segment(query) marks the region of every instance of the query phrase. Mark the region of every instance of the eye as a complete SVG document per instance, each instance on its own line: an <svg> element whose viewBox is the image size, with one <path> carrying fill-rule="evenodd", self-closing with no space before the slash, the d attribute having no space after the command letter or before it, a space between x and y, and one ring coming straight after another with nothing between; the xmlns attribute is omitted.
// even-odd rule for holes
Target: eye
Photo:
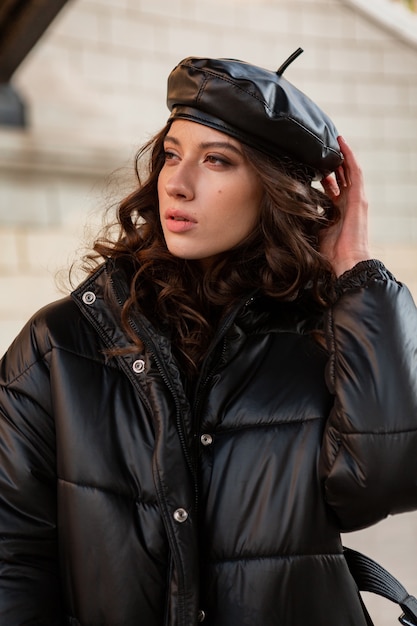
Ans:
<svg viewBox="0 0 417 626"><path fill-rule="evenodd" d="M226 166L231 165L230 161L226 158L224 156L216 155L207 155L205 160L209 163L215 165L219 165Z"/></svg>
<svg viewBox="0 0 417 626"><path fill-rule="evenodd" d="M169 150L165 150L164 153L165 162L166 161L171 161L178 157L177 156L174 152L173 152Z"/></svg>

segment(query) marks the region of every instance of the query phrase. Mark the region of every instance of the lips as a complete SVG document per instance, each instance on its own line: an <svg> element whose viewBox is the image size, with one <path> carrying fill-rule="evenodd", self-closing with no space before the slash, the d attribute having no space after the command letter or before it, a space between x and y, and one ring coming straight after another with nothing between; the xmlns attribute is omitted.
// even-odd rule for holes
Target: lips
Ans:
<svg viewBox="0 0 417 626"><path fill-rule="evenodd" d="M165 213L165 221L166 227L170 232L177 233L187 232L195 227L197 223L197 221L184 211L177 209L168 209Z"/></svg>

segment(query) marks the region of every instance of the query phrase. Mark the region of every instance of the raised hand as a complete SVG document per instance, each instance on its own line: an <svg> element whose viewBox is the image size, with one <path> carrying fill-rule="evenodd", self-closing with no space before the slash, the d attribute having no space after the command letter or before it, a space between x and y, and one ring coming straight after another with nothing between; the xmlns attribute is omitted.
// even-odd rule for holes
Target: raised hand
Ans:
<svg viewBox="0 0 417 626"><path fill-rule="evenodd" d="M336 225L322 231L320 239L320 252L327 257L337 277L350 269L359 262L370 258L368 243L368 204L365 194L362 171L351 149L342 137L338 137L339 145L344 158L344 162L335 173L322 179L321 183L326 194L339 208L341 215L341 219Z"/></svg>

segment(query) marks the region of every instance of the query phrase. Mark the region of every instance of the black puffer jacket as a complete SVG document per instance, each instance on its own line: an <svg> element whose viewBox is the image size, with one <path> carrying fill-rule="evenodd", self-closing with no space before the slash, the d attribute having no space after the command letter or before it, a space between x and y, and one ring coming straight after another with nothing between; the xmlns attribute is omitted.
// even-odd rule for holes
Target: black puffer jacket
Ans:
<svg viewBox="0 0 417 626"><path fill-rule="evenodd" d="M365 262L343 278L343 291L324 321L330 357L309 332L323 321L307 318L300 303L272 304L263 298L253 298L224 320L205 364L195 397L187 400L168 340L154 331L151 323L139 317L131 321L147 347L144 353L114 358L106 357L106 348L126 346L126 340L102 294L108 278L105 266L70 297L43 309L31 320L2 361L0 379L0 624L7 626L67 624L89 626L193 626L203 619L209 626L363 626L365 622L358 595L342 554L339 531L362 528L392 513L417 508L417 313L407 289L393 280L378 262ZM125 296L125 285L115 276L111 284L121 302Z"/></svg>

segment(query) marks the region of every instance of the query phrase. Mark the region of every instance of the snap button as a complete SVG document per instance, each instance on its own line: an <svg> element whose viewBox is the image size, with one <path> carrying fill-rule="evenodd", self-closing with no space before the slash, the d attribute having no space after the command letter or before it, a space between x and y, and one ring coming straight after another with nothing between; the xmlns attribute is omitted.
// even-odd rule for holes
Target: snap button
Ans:
<svg viewBox="0 0 417 626"><path fill-rule="evenodd" d="M96 300L96 295L91 291L86 291L82 296L82 300L85 304L90 305L92 305Z"/></svg>
<svg viewBox="0 0 417 626"><path fill-rule="evenodd" d="M211 445L213 442L213 437L209 434L206 433L201 435L200 440L202 444L202 445L207 446Z"/></svg>
<svg viewBox="0 0 417 626"><path fill-rule="evenodd" d="M199 609L197 618L198 622L203 622L205 620L206 614L204 610L200 610Z"/></svg>
<svg viewBox="0 0 417 626"><path fill-rule="evenodd" d="M188 515L187 511L183 508L179 508L174 511L173 516L176 522L182 523L186 521L188 517Z"/></svg>
<svg viewBox="0 0 417 626"><path fill-rule="evenodd" d="M138 359L132 364L132 368L134 372L138 374L143 372L145 368L145 363L143 359Z"/></svg>

